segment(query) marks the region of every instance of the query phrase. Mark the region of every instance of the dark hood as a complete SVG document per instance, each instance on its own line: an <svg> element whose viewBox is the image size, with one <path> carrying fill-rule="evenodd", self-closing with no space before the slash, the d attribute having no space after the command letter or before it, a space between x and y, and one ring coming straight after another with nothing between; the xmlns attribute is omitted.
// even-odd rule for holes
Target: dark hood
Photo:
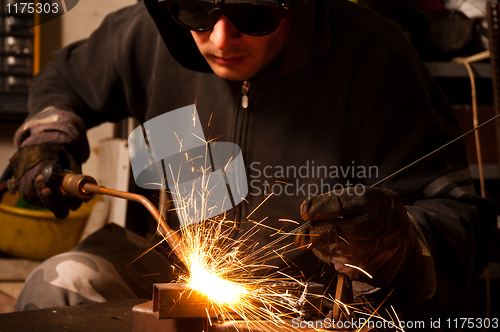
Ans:
<svg viewBox="0 0 500 332"><path fill-rule="evenodd" d="M329 5L328 0L295 0L291 8L292 26L280 65L271 74L282 74L291 72L309 63L325 52L330 45L329 38ZM170 53L179 64L189 69L202 72L213 72L199 51L189 31L178 25L165 10L160 7L157 0L144 0L145 5Z"/></svg>

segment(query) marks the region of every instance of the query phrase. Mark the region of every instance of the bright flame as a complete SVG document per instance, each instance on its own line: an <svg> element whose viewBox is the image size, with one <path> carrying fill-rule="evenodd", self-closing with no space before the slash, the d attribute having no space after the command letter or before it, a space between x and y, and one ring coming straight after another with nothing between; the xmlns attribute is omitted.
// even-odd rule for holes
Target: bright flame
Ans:
<svg viewBox="0 0 500 332"><path fill-rule="evenodd" d="M233 305L239 301L246 291L244 287L234 282L224 279L215 273L209 271L200 265L195 263L190 268L190 276L188 286L193 289L207 296L210 300L215 302L220 305L226 304Z"/></svg>

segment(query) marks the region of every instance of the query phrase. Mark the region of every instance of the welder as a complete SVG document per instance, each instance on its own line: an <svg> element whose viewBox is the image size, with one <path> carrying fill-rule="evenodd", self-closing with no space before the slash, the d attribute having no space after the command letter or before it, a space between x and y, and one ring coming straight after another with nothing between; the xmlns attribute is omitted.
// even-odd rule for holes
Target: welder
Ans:
<svg viewBox="0 0 500 332"><path fill-rule="evenodd" d="M272 264L297 268L305 279L327 284L337 270L358 282L364 293L383 300L392 288L391 303L401 312L437 307L464 292L486 267L497 242L495 209L490 202L475 195L463 144L458 143L377 187L369 186L461 134L444 93L430 75L409 42L394 24L363 6L341 0L146 0L111 14L90 37L56 52L54 61L45 67L33 82L29 100L30 115L14 137L19 150L12 162L21 194L26 200L49 208L61 219L80 204L61 195L56 188L37 180L45 166L57 164L76 173L89 154L85 130L104 122L133 117L142 123L164 113L195 103L205 136L241 146L251 192L232 215L239 224L237 238L249 227L244 218L262 202L267 187L275 193L251 218L264 221L268 228L290 231L297 225L279 220L311 221L310 225L295 238L298 250L288 250L285 263L278 259ZM132 268L123 269L148 244L138 236L115 226L109 226L91 236L74 250L47 260L30 275L16 305L19 310L138 297L150 298L152 281L168 282L171 277L171 257L158 255L138 260ZM271 232L262 231L257 233L260 247L271 241Z"/></svg>

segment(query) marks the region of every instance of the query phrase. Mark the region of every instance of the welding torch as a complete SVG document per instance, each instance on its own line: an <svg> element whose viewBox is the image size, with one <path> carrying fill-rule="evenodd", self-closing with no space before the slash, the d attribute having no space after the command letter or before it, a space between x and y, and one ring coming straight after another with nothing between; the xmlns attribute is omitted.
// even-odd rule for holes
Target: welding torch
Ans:
<svg viewBox="0 0 500 332"><path fill-rule="evenodd" d="M103 186L98 185L96 180L92 177L87 175L79 174L68 172L61 172L51 166L44 168L42 175L42 181L46 184L50 183L58 185L63 195L75 197L83 201L89 201L95 194L104 195L121 198L131 201L137 202L143 205L151 214L158 223L160 233L171 248L176 256L186 265L186 260L184 256L184 243L181 236L175 231L171 229L164 218L150 200L141 195L107 188Z"/></svg>

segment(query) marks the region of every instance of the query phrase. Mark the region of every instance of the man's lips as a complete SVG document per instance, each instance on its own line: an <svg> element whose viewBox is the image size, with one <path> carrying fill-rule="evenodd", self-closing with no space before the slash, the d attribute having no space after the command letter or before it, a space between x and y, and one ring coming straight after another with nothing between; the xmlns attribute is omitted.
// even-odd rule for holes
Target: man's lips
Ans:
<svg viewBox="0 0 500 332"><path fill-rule="evenodd" d="M230 57L221 57L213 56L213 58L217 64L224 66L233 66L239 64L245 60L246 56Z"/></svg>

